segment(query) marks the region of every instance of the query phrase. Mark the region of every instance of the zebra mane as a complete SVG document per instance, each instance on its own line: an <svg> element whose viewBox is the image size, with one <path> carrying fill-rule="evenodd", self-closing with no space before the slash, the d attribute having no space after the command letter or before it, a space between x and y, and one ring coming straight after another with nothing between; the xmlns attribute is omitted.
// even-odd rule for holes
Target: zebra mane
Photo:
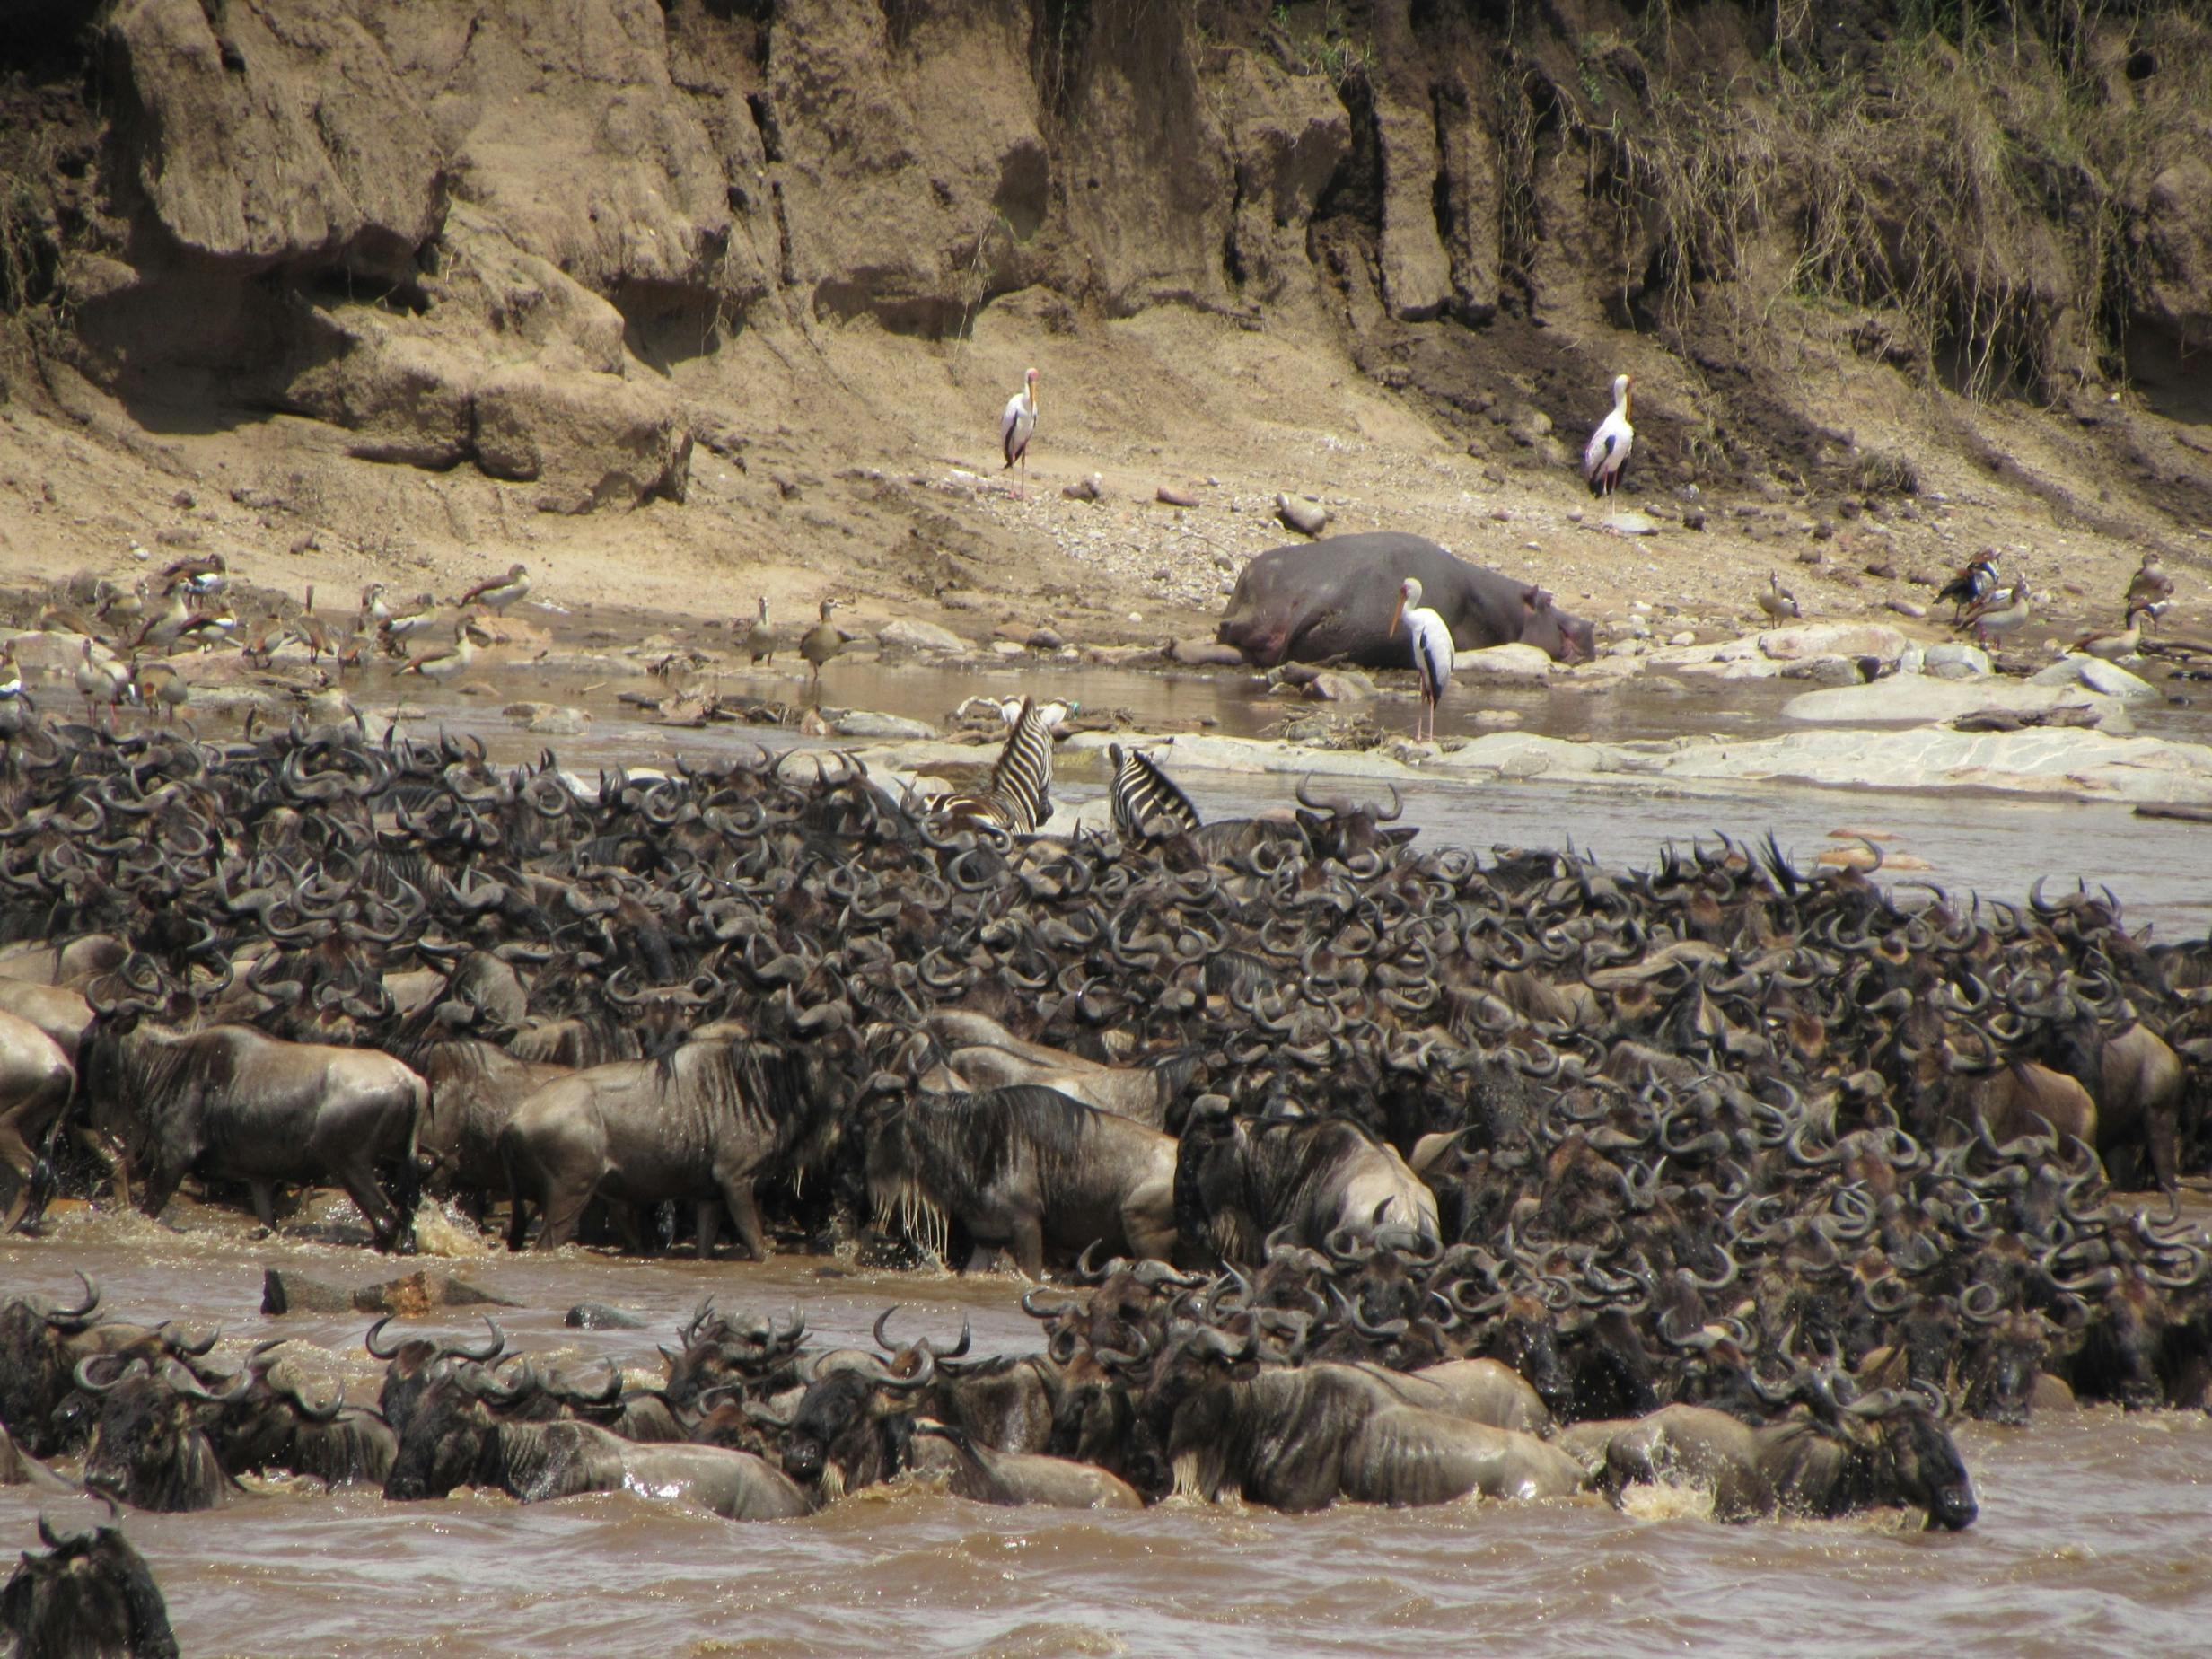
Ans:
<svg viewBox="0 0 2212 1659"><path fill-rule="evenodd" d="M1117 832L1125 842L1138 843L1166 834L1192 831L1200 827L1199 814L1187 796L1152 757L1132 750L1125 751L1118 745L1110 745L1110 756L1117 768L1111 788L1112 820Z"/></svg>

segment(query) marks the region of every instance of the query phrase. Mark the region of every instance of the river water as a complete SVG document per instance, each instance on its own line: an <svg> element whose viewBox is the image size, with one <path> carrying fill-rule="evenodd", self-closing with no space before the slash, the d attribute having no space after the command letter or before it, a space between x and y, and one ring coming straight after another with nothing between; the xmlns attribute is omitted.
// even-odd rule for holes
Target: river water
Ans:
<svg viewBox="0 0 2212 1659"><path fill-rule="evenodd" d="M1962 1535L1920 1533L1891 1520L1723 1527L1684 1495L1656 1495L1628 1514L1595 1500L1392 1512L1343 1507L1304 1518L1174 1503L1133 1515L994 1510L913 1489L860 1495L806 1521L740 1525L628 1495L522 1506L482 1494L397 1506L373 1491L262 1482L209 1515L130 1517L128 1531L155 1567L185 1652L195 1655L792 1655L871 1651L964 1655L1400 1654L1430 1650L1593 1654L2063 1655L2202 1652L2212 1646L2212 1423L2203 1414L2125 1414L2102 1408L2015 1431L1966 1424L1959 1436L1982 1505L1979 1524ZM1928 879L2016 900L2037 873L2106 882L2164 937L2212 926L2212 862L2202 827L2135 820L2120 809L1994 798L1791 789L1651 796L1543 781L1415 786L1405 812L1429 837L1471 845L1567 846L1645 865L1666 838L1777 835L1804 863L1840 828L1881 828L1932 866ZM803 1307L818 1339L861 1344L884 1305L906 1304L896 1329L953 1332L966 1312L984 1352L1033 1343L1014 1280L852 1272L826 1260L781 1255L766 1265L625 1260L575 1248L547 1256L474 1255L458 1268L520 1306L498 1315L519 1347L658 1374L655 1347L706 1294L730 1309ZM264 1264L351 1285L387 1276L343 1207L323 1204L262 1242L243 1217L178 1204L170 1226L58 1206L48 1238L0 1242L0 1294L72 1295L79 1267L98 1277L115 1316L221 1323L232 1354L279 1328L321 1352L300 1365L373 1400L378 1370L358 1346L366 1320L259 1315ZM1626 739L1692 728L1759 735L1779 725L1778 691L1740 687L1710 700L1527 692L1529 729ZM1253 732L1281 712L1233 677L1070 676L1067 693L1163 723L1212 711L1226 731ZM549 683L511 691L592 706L592 735L557 744L566 764L651 763L752 741L742 727L687 733L645 725L605 689ZM832 667L830 700L938 718L989 675ZM1208 816L1284 803L1291 779L1195 775L1184 781ZM457 699L429 711L520 759L540 743ZM587 1297L640 1312L651 1330L584 1334L563 1327L565 1308ZM33 1547L31 1497L0 1488L0 1549ZM1104 786L1072 766L1059 794L1076 800ZM86 1524L89 1505L51 1505L60 1525Z"/></svg>
<svg viewBox="0 0 2212 1659"><path fill-rule="evenodd" d="M466 1491L442 1502L388 1505L374 1490L262 1482L209 1514L130 1516L127 1531L154 1566L186 1654L202 1655L765 1655L902 1652L991 1655L1186 1655L1199 1651L1400 1655L1410 1651L1625 1653L2021 1655L2203 1652L2212 1592L2206 1497L2212 1485L2212 1423L2201 1414L2127 1415L2102 1408L2017 1431L1967 1425L1960 1439L1982 1505L1979 1523L1962 1535L1923 1533L1891 1519L1724 1527L1674 1494L1620 1514L1597 1499L1391 1512L1344 1507L1301 1518L1174 1502L1138 1514L996 1510L917 1490L865 1493L803 1522L739 1524L627 1495L531 1505ZM967 1312L982 1351L1031 1344L1011 1280L848 1273L827 1261L781 1255L765 1265L629 1260L573 1251L455 1264L471 1280L526 1305L496 1312L517 1347L583 1363L606 1356L655 1373L654 1350L704 1294L730 1309L803 1307L819 1339L863 1346L876 1312L903 1303L894 1330L952 1334ZM92 1272L117 1316L221 1322L230 1347L282 1330L328 1351L295 1362L307 1376L346 1378L357 1400L373 1400L377 1370L358 1345L366 1319L262 1319L258 1311L265 1263L351 1285L383 1276L387 1264L343 1243L250 1240L242 1218L177 1206L181 1235L136 1217L59 1213L52 1238L0 1244L0 1277L10 1293L74 1294L73 1267ZM580 1298L609 1301L650 1319L648 1330L579 1334L560 1321ZM0 1488L0 1548L33 1548L31 1498ZM48 1505L58 1524L88 1524L92 1506L67 1499ZM464 1330L469 1321L448 1316L408 1329Z"/></svg>

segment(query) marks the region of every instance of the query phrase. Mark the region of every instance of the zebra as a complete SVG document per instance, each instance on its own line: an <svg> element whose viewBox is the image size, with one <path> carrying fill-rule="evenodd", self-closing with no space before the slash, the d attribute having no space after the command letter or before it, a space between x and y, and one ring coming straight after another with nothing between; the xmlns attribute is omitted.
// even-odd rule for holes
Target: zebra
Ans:
<svg viewBox="0 0 2212 1659"><path fill-rule="evenodd" d="M1051 812L1052 742L1048 728L1038 712L1033 697L1026 697L993 768L988 785L980 794L949 794L934 798L928 804L934 814L974 827L988 827L1022 835L1032 834Z"/></svg>
<svg viewBox="0 0 2212 1659"><path fill-rule="evenodd" d="M1200 819L1191 802L1151 757L1132 750L1126 751L1118 744L1110 744L1108 753L1116 769L1111 789L1112 817L1116 831L1123 841L1134 844L1199 829Z"/></svg>

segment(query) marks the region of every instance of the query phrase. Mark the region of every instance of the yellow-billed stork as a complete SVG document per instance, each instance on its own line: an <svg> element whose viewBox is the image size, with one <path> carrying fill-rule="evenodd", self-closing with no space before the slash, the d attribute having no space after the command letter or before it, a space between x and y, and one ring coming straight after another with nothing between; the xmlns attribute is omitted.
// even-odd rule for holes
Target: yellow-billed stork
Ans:
<svg viewBox="0 0 2212 1659"><path fill-rule="evenodd" d="M1002 442L1005 470L1020 462L1022 469L1021 495L1026 496L1026 452L1036 427L1038 414L1036 393L1039 373L1033 366L1027 371L1023 390L1009 399L1002 415Z"/></svg>
<svg viewBox="0 0 2212 1659"><path fill-rule="evenodd" d="M1613 379L1613 408L1594 431L1584 451L1584 473L1593 496L1611 496L1626 466L1633 446L1634 432L1630 418L1630 376L1623 373Z"/></svg>
<svg viewBox="0 0 2212 1659"><path fill-rule="evenodd" d="M1409 637L1424 706L1425 723L1417 724L1416 742L1426 741L1435 740L1435 713L1452 675L1455 645L1449 627L1437 611L1421 605L1422 584L1410 575L1401 582L1400 600L1391 620L1391 632L1395 636L1402 622Z"/></svg>

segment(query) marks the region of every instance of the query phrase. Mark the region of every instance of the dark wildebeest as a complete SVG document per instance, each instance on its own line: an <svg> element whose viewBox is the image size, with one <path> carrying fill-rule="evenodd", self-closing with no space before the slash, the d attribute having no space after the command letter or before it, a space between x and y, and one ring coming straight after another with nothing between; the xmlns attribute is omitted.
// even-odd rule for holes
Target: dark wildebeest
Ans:
<svg viewBox="0 0 2212 1659"><path fill-rule="evenodd" d="M23 1553L18 1568L0 1590L0 1646L24 1659L176 1659L180 1650L169 1621L165 1602L145 1559L123 1536L115 1512L107 1523L87 1532L57 1533L42 1515L37 1524L47 1555Z"/></svg>
<svg viewBox="0 0 2212 1659"><path fill-rule="evenodd" d="M519 1105L498 1139L512 1205L508 1246L522 1249L532 1206L544 1212L537 1243L547 1250L568 1242L594 1195L636 1206L689 1200L697 1206L697 1249L702 1260L712 1251L725 1208L744 1251L759 1260L768 1253L754 1196L758 1179L808 1165L828 1151L838 1124L829 1068L820 1058L740 1037L689 1041L664 1058L610 1062L549 1083Z"/></svg>
<svg viewBox="0 0 2212 1659"><path fill-rule="evenodd" d="M1716 1519L1734 1521L1782 1514L1821 1520L1878 1506L1922 1509L1928 1530L1970 1527L1979 1514L1971 1485L1953 1440L1919 1395L1887 1390L1847 1406L1828 1424L1797 1414L1755 1428L1710 1408L1674 1404L1619 1428L1606 1447L1602 1484L1617 1502L1627 1485L1679 1482L1711 1491Z"/></svg>
<svg viewBox="0 0 2212 1659"><path fill-rule="evenodd" d="M1141 1501L1127 1484L1103 1470L1058 1457L997 1450L979 1444L963 1431L916 1415L913 1403L935 1380L934 1357L925 1351L914 1375L901 1378L879 1364L832 1371L810 1386L784 1429L783 1469L793 1479L834 1497L908 1473L944 1480L952 1494L986 1504L1089 1508L1137 1508Z"/></svg>
<svg viewBox="0 0 2212 1659"><path fill-rule="evenodd" d="M103 1379L97 1374L102 1356L81 1360L75 1374L77 1385L100 1399L83 1466L86 1483L106 1488L136 1507L166 1513L213 1508L235 1487L198 1421L202 1404L225 1404L224 1397L211 1393L180 1365L166 1361L157 1374L142 1358L127 1361L119 1375Z"/></svg>
<svg viewBox="0 0 2212 1659"><path fill-rule="evenodd" d="M505 1349L506 1339L497 1324L487 1316L483 1319L491 1335L483 1346L474 1348L423 1338L409 1339L383 1347L378 1345L379 1336L392 1316L385 1314L367 1330L364 1344L371 1356L389 1362L379 1398L379 1409L386 1423L398 1434L404 1434L417 1401L431 1383L458 1364L486 1365L496 1359Z"/></svg>
<svg viewBox="0 0 2212 1659"><path fill-rule="evenodd" d="M0 1233L12 1230L31 1210L36 1154L31 1151L66 1105L75 1084L75 1068L58 1043L29 1019L0 1010L0 1170L15 1178L4 1214L0 1216Z"/></svg>
<svg viewBox="0 0 2212 1659"><path fill-rule="evenodd" d="M417 1062L429 1092L429 1106L417 1138L422 1155L435 1165L430 1179L435 1190L462 1193L480 1201L505 1189L505 1175L499 1161L498 1137L520 1104L539 1089L570 1074L566 1066L520 1060L495 1044L469 1038L428 1043L421 1051Z"/></svg>
<svg viewBox="0 0 2212 1659"><path fill-rule="evenodd" d="M1175 1138L1047 1088L1022 1085L969 1094L916 1094L902 1102L877 1106L866 1119L865 1180L879 1224L888 1233L895 1224L944 1258L957 1223L975 1243L971 1267L987 1265L997 1245L1006 1245L1020 1269L1034 1277L1041 1273L1047 1243L1072 1252L1100 1240L1110 1252L1165 1259L1173 1247Z"/></svg>
<svg viewBox="0 0 2212 1659"><path fill-rule="evenodd" d="M1172 1469L1175 1491L1213 1500L1228 1492L1286 1511L1312 1511L1339 1499L1404 1506L1440 1504L1470 1496L1529 1498L1569 1496L1584 1485L1583 1470L1573 1459L1535 1437L1405 1402L1403 1392L1367 1368L1337 1365L1260 1369L1250 1334L1240 1347L1216 1329L1183 1324L1174 1328L1155 1363L1140 1407L1144 1426Z"/></svg>
<svg viewBox="0 0 2212 1659"><path fill-rule="evenodd" d="M1261 1262L1268 1237L1280 1229L1292 1243L1318 1245L1341 1228L1365 1234L1384 1224L1408 1228L1422 1239L1435 1240L1439 1230L1435 1197L1395 1150L1346 1119L1254 1119L1195 1112L1179 1144L1174 1172L1174 1216L1181 1236L1190 1248L1240 1264Z"/></svg>
<svg viewBox="0 0 2212 1659"><path fill-rule="evenodd" d="M1403 640L1391 633L1391 611L1405 577L1418 578L1426 604L1439 613L1461 651L1522 642L1534 645L1558 661L1586 660L1595 654L1592 625L1557 609L1542 589L1456 558L1433 541L1403 532L1365 532L1280 547L1260 553L1244 566L1217 630L1217 637L1263 667L1288 661L1318 662L1339 657L1369 667L1403 666L1409 658Z"/></svg>
<svg viewBox="0 0 2212 1659"><path fill-rule="evenodd" d="M71 1391L73 1369L79 1359L98 1350L85 1337L98 1324L99 1291L80 1274L84 1292L82 1301L74 1306L49 1306L40 1299L16 1297L0 1304L0 1422L35 1453L49 1456L56 1449L51 1415Z"/></svg>
<svg viewBox="0 0 2212 1659"><path fill-rule="evenodd" d="M374 1050L281 1041L243 1026L217 1026L190 1033L161 1031L138 1023L154 1004L129 996L118 1001L86 1040L82 1081L92 1126L122 1142L127 1167L141 1178L140 1208L158 1216L188 1172L247 1183L260 1223L272 1228L277 1185L336 1178L368 1221L379 1249L412 1248L417 1126L428 1096L423 1080L398 1060ZM397 1180L390 1194L379 1181L379 1163L393 1165Z"/></svg>
<svg viewBox="0 0 2212 1659"><path fill-rule="evenodd" d="M397 1435L381 1414L347 1407L340 1390L321 1404L310 1400L282 1363L268 1355L288 1339L276 1338L254 1345L244 1367L245 1390L224 1401L206 1428L225 1470L233 1475L278 1469L321 1479L327 1487L351 1480L382 1482L398 1445Z"/></svg>
<svg viewBox="0 0 2212 1659"><path fill-rule="evenodd" d="M714 1446L633 1443L593 1424L570 1419L523 1424L501 1418L486 1395L498 1391L480 1374L456 1371L438 1380L424 1391L385 1483L385 1497L397 1501L443 1497L460 1485L493 1486L526 1503L597 1491L625 1490L687 1501L733 1520L783 1519L809 1514L814 1505L791 1480L756 1455Z"/></svg>

